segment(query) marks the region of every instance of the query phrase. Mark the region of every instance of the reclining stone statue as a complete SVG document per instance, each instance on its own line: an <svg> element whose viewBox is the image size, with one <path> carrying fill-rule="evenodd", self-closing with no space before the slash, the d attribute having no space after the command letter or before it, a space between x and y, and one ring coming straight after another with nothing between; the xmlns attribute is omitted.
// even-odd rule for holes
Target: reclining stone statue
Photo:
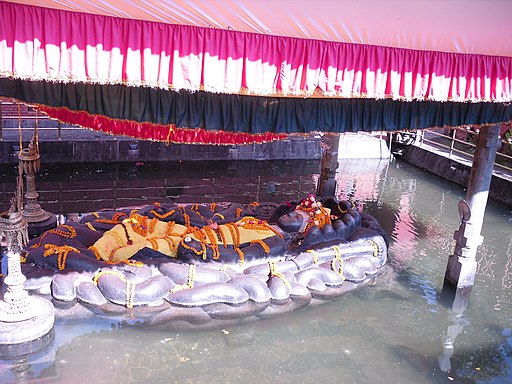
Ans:
<svg viewBox="0 0 512 384"><path fill-rule="evenodd" d="M312 298L329 299L338 296L377 275L387 259L387 237L373 216L357 211L350 202L331 198L322 200L309 196L300 201L281 204L191 204L185 205L156 203L137 209L106 210L86 215L77 223L67 223L46 232L30 242L24 251L25 262L23 266L32 287L37 288L37 278L46 273L51 277L51 292L55 300L67 302L78 300L99 310L113 306L163 308L151 321L155 323L181 319L191 313L181 307L200 308L208 313L207 318L239 318L252 315L263 317L307 305ZM199 318L191 321L205 322L204 312L193 311Z"/></svg>

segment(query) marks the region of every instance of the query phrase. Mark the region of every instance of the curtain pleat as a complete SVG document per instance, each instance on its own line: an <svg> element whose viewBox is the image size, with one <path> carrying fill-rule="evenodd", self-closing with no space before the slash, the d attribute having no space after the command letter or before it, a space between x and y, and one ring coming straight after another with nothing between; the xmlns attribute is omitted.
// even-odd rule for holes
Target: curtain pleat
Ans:
<svg viewBox="0 0 512 384"><path fill-rule="evenodd" d="M294 38L179 25L175 25L63 11L0 1L0 76L26 79L81 83L119 84L167 89L267 96L308 96L319 94L325 97L362 98L405 100L512 102L512 57L449 53Z"/></svg>

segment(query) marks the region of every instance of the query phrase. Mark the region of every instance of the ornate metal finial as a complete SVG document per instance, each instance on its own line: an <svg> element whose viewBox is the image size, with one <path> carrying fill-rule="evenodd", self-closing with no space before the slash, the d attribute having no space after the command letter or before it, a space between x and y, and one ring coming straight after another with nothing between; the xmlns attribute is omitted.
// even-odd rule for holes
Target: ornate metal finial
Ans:
<svg viewBox="0 0 512 384"><path fill-rule="evenodd" d="M21 253L24 247L28 242L28 226L20 211L16 209L16 197L11 199L11 205L9 211L0 214L0 240L5 239L6 248L7 252Z"/></svg>
<svg viewBox="0 0 512 384"><path fill-rule="evenodd" d="M22 148L18 156L19 158L19 171L20 175L24 173L28 175L29 173L36 174L40 169L40 159L39 148L38 144L37 133L34 133L30 142L28 148Z"/></svg>
<svg viewBox="0 0 512 384"><path fill-rule="evenodd" d="M15 210L15 199L11 199L11 206L8 212L0 213L0 240L5 237L6 249L7 247L6 258L2 261L7 263L8 274L4 279L7 289L4 295L3 301L0 301L0 321L9 322L24 321L36 316L30 304L27 293L23 287L26 280L25 276L21 273L20 254L23 248L28 242L28 237L27 224L20 212Z"/></svg>
<svg viewBox="0 0 512 384"><path fill-rule="evenodd" d="M18 155L19 159L19 176L22 180L23 174L25 174L26 182L26 194L25 192L26 203L22 213L23 217L30 223L38 223L49 219L52 215L52 214L42 209L38 201L39 195L36 190L35 175L41 168L37 134L37 130L33 136L28 148L23 148Z"/></svg>

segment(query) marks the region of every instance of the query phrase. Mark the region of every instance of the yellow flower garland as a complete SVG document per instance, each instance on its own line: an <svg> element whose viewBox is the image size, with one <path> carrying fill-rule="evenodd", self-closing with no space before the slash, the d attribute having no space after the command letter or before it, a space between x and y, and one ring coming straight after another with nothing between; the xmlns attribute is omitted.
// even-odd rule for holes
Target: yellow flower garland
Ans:
<svg viewBox="0 0 512 384"><path fill-rule="evenodd" d="M341 256L341 249L337 246L333 246L332 249L334 251L335 255L331 262L331 269L335 272L339 274L343 280L346 280L343 270L343 260ZM339 267L337 269L336 266L336 261L340 262L339 263Z"/></svg>
<svg viewBox="0 0 512 384"><path fill-rule="evenodd" d="M318 264L318 253L314 250L307 250L307 252L312 254L313 256L313 264Z"/></svg>
<svg viewBox="0 0 512 384"><path fill-rule="evenodd" d="M367 242L371 245L372 245L374 250L373 251L373 257L378 257L378 253L379 249L378 245L375 241L368 239Z"/></svg>
<svg viewBox="0 0 512 384"><path fill-rule="evenodd" d="M277 271L276 266L276 262L274 261L270 262L269 261L270 275L272 277L276 277L280 279L285 284L287 288L291 291L292 289L291 285L283 274Z"/></svg>
<svg viewBox="0 0 512 384"><path fill-rule="evenodd" d="M98 286L98 281L101 276L106 275L112 275L117 277L126 284L125 295L125 306L130 309L133 308L133 303L136 285L137 284L130 281L128 281L120 272L108 270L106 271L101 271L96 274L93 278L93 283Z"/></svg>
<svg viewBox="0 0 512 384"><path fill-rule="evenodd" d="M186 284L181 284L177 285L172 289L169 291L172 293L182 290L187 289L193 288L194 287L194 283L196 272L196 265L191 264L189 265L188 276L188 280Z"/></svg>

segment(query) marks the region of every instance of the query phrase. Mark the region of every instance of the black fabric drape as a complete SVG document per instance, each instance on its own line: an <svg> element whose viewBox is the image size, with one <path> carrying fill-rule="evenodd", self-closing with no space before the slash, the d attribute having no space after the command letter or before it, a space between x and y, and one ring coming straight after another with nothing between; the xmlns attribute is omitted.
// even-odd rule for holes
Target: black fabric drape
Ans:
<svg viewBox="0 0 512 384"><path fill-rule="evenodd" d="M78 111L84 111L113 118L161 124L172 124L184 128L203 128L207 130L222 130L230 132L257 133L272 132L276 133L343 132L419 129L437 126L452 126L496 123L512 121L512 105L503 103L468 103L421 101L397 101L383 99L284 98L219 94L204 92L172 91L140 87L76 83L63 83L0 78L0 96L11 97L30 104L42 104L54 107L63 107Z"/></svg>

